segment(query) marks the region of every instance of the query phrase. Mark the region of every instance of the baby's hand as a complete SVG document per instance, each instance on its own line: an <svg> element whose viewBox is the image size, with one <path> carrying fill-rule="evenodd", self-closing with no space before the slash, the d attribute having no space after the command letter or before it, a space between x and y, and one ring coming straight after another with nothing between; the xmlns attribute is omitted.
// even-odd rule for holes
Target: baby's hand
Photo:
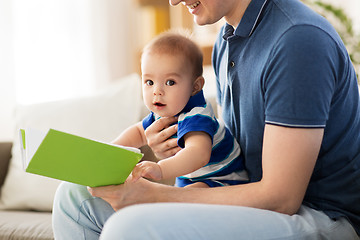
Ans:
<svg viewBox="0 0 360 240"><path fill-rule="evenodd" d="M135 182L141 177L148 178L155 180L161 180L162 178L162 172L160 167L157 163L149 161L144 161L139 163L135 166L135 167L132 172L132 181Z"/></svg>

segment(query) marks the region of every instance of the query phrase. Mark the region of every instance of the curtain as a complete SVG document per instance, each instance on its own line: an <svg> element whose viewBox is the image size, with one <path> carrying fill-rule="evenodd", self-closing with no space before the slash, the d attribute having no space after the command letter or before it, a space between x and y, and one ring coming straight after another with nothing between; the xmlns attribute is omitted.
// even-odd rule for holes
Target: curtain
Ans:
<svg viewBox="0 0 360 240"><path fill-rule="evenodd" d="M14 60L16 91L16 98L21 103L29 103L67 98L83 94L91 93L96 87L120 75L127 74L126 70L131 69L129 58L132 54L129 50L130 41L126 41L128 36L127 29L130 22L129 13L130 1L92 0L13 0Z"/></svg>
<svg viewBox="0 0 360 240"><path fill-rule="evenodd" d="M10 130L12 125L13 111L15 104L31 104L40 102L57 100L90 94L112 81L131 73L136 69L137 32L136 3L132 0L0 0L0 119L0 141L12 138Z"/></svg>

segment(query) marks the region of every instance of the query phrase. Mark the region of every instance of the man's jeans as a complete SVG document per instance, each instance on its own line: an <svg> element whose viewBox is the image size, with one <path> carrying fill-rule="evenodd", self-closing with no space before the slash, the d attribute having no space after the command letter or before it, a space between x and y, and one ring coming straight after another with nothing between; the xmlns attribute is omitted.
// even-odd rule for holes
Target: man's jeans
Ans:
<svg viewBox="0 0 360 240"><path fill-rule="evenodd" d="M85 239L89 240L98 239L112 240L131 239L143 240L147 239L166 240L222 240L257 239L261 240L270 239L359 239L349 222L345 219L332 220L323 213L304 206L302 206L297 214L291 216L270 211L252 208L221 205L174 203L161 203L134 205L115 212L108 203L99 198L92 197L88 192L86 187L69 183L62 183L58 189L54 200L53 219L53 227L56 240Z"/></svg>

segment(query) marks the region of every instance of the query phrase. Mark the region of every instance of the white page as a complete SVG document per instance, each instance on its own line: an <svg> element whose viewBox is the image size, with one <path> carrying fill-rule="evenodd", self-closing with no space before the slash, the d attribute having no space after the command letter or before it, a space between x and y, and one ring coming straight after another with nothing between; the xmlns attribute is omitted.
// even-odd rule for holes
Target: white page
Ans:
<svg viewBox="0 0 360 240"><path fill-rule="evenodd" d="M26 152L26 156L24 166L25 168L25 170L28 165L30 161L36 152L38 148L47 134L49 132L42 132L42 131L30 128L26 128L25 131L25 138Z"/></svg>
<svg viewBox="0 0 360 240"><path fill-rule="evenodd" d="M20 128L19 133L20 145L20 149L21 155L23 170L24 169L27 167L25 166L26 160L26 151L24 146L25 144L25 139L23 139L22 131Z"/></svg>
<svg viewBox="0 0 360 240"><path fill-rule="evenodd" d="M121 148L137 153L141 153L141 150L137 148L125 146L113 144L114 143L107 143L105 144L111 145L116 147ZM102 141L97 141L100 142ZM106 142L101 142L104 143Z"/></svg>
<svg viewBox="0 0 360 240"><path fill-rule="evenodd" d="M87 138L89 139L97 142L102 143L113 146L120 148L121 148L137 153L141 154L141 150L137 148L125 146L115 144L107 142L96 140L91 138Z"/></svg>

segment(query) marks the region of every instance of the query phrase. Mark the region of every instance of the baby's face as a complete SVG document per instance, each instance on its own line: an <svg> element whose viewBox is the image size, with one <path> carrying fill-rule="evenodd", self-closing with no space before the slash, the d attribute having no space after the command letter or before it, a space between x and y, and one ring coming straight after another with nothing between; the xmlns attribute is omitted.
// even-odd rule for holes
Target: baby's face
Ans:
<svg viewBox="0 0 360 240"><path fill-rule="evenodd" d="M149 110L163 117L168 117L177 115L186 105L193 92L194 84L193 75L188 63L185 61L184 56L152 53L144 53L141 66L142 73L143 95L145 104Z"/></svg>

